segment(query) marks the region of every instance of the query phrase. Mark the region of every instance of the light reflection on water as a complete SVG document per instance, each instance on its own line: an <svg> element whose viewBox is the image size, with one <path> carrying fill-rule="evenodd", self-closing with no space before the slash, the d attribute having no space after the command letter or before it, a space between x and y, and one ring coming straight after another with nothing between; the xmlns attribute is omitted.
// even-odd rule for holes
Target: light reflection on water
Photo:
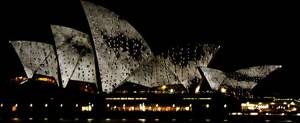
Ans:
<svg viewBox="0 0 300 123"><path fill-rule="evenodd" d="M187 122L207 123L211 123L214 122L213 120L208 118L200 120L198 119L174 119L176 118L170 119L157 119L159 118L151 119L146 119L142 118L136 119L128 119L124 118L118 119L109 118L103 119L99 119L89 118L85 119L73 118L74 119L68 118L60 118L56 120L54 120L50 118L41 118L43 119L30 118L24 119L16 117L15 118L11 118L8 122L14 122L12 123L18 122L35 121L51 123L63 122L67 122L86 123L142 123L151 122L162 123ZM260 120L250 120L246 118L247 119L237 120L239 121L226 119L220 122L223 123L241 123L239 122L248 123L254 123L258 122L271 123L278 123L278 122L282 123L287 122L285 123L292 122L298 122L289 119L279 120L272 120L268 119ZM4 121L1 117L0 119L0 122Z"/></svg>

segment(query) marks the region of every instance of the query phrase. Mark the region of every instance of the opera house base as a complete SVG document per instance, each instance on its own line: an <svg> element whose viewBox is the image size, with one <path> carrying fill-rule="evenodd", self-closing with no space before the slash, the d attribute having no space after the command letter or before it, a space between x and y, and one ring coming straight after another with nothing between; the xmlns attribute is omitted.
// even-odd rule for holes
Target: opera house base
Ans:
<svg viewBox="0 0 300 123"><path fill-rule="evenodd" d="M299 121L300 115L298 112L300 100L294 99L284 99L271 97L255 98L238 98L218 92L206 91L199 94L178 93L174 94L163 93L159 94L147 93L130 93L94 94L84 93L70 89L53 88L43 89L19 88L0 94L0 121L28 121L32 120L37 121L51 121L56 122L73 121L88 122L93 121L98 122L143 122L147 121L154 122L199 122L226 122L230 121L237 122L257 122L280 121L285 120L294 122Z"/></svg>

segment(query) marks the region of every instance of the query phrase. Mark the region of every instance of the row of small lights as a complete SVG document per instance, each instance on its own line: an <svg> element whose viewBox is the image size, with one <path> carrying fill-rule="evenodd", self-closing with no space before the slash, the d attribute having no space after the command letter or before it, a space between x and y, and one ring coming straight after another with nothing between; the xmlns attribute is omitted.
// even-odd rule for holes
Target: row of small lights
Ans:
<svg viewBox="0 0 300 123"><path fill-rule="evenodd" d="M2 102L0 105L1 108L5 106L4 105ZM89 102L89 106L90 104L93 108L94 106L94 104L93 104ZM31 103L30 102L29 107L33 107L33 104ZM18 107L18 106L17 102L14 106L14 107ZM48 107L48 106L47 102L44 106L44 107ZM79 104L75 104L75 107L79 107ZM63 107L63 104L58 105L61 107Z"/></svg>

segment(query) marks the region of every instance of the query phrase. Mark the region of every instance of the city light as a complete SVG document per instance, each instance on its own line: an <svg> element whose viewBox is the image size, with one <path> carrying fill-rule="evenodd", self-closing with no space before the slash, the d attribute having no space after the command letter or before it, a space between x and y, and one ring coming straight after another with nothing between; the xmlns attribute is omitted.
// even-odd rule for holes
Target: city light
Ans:
<svg viewBox="0 0 300 123"><path fill-rule="evenodd" d="M227 104L224 104L224 108L227 108Z"/></svg>
<svg viewBox="0 0 300 123"><path fill-rule="evenodd" d="M164 85L160 88L163 90L164 90L168 87L165 85Z"/></svg>
<svg viewBox="0 0 300 123"><path fill-rule="evenodd" d="M208 104L207 103L205 107L208 108L211 106Z"/></svg>
<svg viewBox="0 0 300 123"><path fill-rule="evenodd" d="M295 105L295 103L293 102L291 102L290 105Z"/></svg>
<svg viewBox="0 0 300 123"><path fill-rule="evenodd" d="M44 106L44 107L48 107L48 106L47 102Z"/></svg>
<svg viewBox="0 0 300 123"><path fill-rule="evenodd" d="M28 105L31 107L33 107L33 104Z"/></svg>
<svg viewBox="0 0 300 123"><path fill-rule="evenodd" d="M63 106L63 104L60 104L61 109Z"/></svg>
<svg viewBox="0 0 300 123"><path fill-rule="evenodd" d="M90 105L88 106L82 106L81 109L82 112L87 111L92 111L92 107Z"/></svg>
<svg viewBox="0 0 300 123"><path fill-rule="evenodd" d="M0 107L3 107L5 105L2 103L1 102Z"/></svg>
<svg viewBox="0 0 300 123"><path fill-rule="evenodd" d="M170 89L170 92L171 94L175 92L175 90L174 89Z"/></svg>
<svg viewBox="0 0 300 123"><path fill-rule="evenodd" d="M221 89L221 93L226 93L227 90L226 89L222 87Z"/></svg>
<svg viewBox="0 0 300 123"><path fill-rule="evenodd" d="M256 112L251 112L250 115L258 115L258 113Z"/></svg>
<svg viewBox="0 0 300 123"><path fill-rule="evenodd" d="M17 104L13 106L12 107L12 112L16 112L17 110Z"/></svg>

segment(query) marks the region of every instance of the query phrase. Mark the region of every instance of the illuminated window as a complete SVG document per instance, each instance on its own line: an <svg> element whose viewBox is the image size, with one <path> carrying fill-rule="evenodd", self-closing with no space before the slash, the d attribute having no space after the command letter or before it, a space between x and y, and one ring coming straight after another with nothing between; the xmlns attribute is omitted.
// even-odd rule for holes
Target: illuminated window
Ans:
<svg viewBox="0 0 300 123"><path fill-rule="evenodd" d="M205 107L208 108L209 108L210 105L208 104L207 103Z"/></svg>

